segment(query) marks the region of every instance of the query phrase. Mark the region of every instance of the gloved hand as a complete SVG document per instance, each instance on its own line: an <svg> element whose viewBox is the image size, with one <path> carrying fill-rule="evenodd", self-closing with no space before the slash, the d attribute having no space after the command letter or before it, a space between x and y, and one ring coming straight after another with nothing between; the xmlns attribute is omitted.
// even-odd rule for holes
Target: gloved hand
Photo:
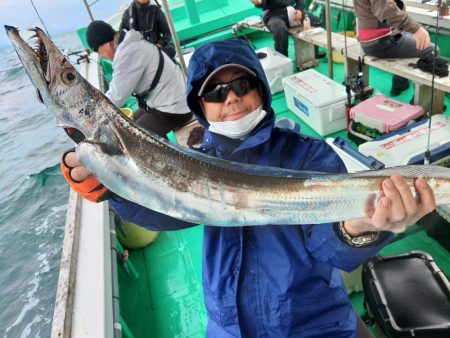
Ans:
<svg viewBox="0 0 450 338"><path fill-rule="evenodd" d="M74 153L74 147L63 154L60 164L63 175L73 189L84 197L90 201L97 203L111 198L115 195L102 184L91 174L81 181L77 181L72 178L71 172L74 167L67 166L66 160L66 156L70 153Z"/></svg>

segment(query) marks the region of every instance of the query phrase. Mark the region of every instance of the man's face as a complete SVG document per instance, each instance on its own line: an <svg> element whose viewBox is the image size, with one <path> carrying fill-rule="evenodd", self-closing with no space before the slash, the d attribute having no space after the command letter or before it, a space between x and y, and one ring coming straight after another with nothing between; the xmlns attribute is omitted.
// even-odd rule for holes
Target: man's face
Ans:
<svg viewBox="0 0 450 338"><path fill-rule="evenodd" d="M142 5L144 5L149 4L150 0L136 0L136 2Z"/></svg>
<svg viewBox="0 0 450 338"><path fill-rule="evenodd" d="M248 92L248 93L240 97L231 88L228 92L228 94L224 102L208 102L201 96L201 100L207 120L213 122L230 121L239 119L255 110L257 108L262 104L262 99L258 87L256 87ZM237 68L225 68L217 73L208 83L208 88L221 84L227 84L248 74L244 71Z"/></svg>

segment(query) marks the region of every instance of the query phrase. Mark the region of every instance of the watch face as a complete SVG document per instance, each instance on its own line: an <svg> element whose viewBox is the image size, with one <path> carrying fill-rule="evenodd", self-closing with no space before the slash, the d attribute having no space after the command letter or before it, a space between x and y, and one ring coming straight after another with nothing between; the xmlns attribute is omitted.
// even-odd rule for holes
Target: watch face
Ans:
<svg viewBox="0 0 450 338"><path fill-rule="evenodd" d="M343 222L341 222L338 227L338 232L339 236L343 242L351 246L356 247L360 247L371 244L371 243L376 241L377 240L379 236L379 232L372 232L368 233L358 236L352 236L347 233L344 226L343 227Z"/></svg>
<svg viewBox="0 0 450 338"><path fill-rule="evenodd" d="M361 246L369 244L377 240L379 236L379 234L377 233L370 233L368 234L352 238L352 242L357 245L359 245Z"/></svg>

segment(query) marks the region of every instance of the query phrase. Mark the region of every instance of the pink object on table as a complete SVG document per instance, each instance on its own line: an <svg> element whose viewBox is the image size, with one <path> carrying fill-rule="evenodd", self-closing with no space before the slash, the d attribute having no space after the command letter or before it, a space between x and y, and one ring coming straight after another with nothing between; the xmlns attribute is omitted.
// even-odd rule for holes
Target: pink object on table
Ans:
<svg viewBox="0 0 450 338"><path fill-rule="evenodd" d="M424 112L422 107L401 102L385 96L383 95L377 95L360 103L350 109L350 118L355 121L363 124L368 127L375 128L381 132L386 133L396 130L406 125L408 122L421 116Z"/></svg>

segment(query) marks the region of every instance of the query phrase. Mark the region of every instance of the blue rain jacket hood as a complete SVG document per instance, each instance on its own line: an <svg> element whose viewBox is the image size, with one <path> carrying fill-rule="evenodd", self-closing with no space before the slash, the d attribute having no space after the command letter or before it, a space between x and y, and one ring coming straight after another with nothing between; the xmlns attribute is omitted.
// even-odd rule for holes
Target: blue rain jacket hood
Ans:
<svg viewBox="0 0 450 338"><path fill-rule="evenodd" d="M263 109L267 111L266 120L270 119L274 117L274 113L271 107L271 97L270 88L260 61L251 47L246 41L239 39L230 39L203 45L196 49L189 62L189 66L187 80L187 86L186 90L188 106L202 125L207 126L209 125L206 120L199 102L198 92L204 80L211 73L217 68L225 64L239 64L255 72L257 77L260 81L263 100ZM237 49L240 53L235 53Z"/></svg>
<svg viewBox="0 0 450 338"><path fill-rule="evenodd" d="M376 253L391 237L383 233L379 242L364 248L353 248L341 241L336 234L337 224L276 225L220 227L204 226L201 276L205 303L209 319L205 336L213 338L248 337L357 338L357 321L342 282L338 269L350 271ZM287 129L275 127L275 116L270 106L271 100L270 90L259 60L246 42L239 40L228 40L205 45L197 49L190 61L187 87L188 105L202 123L208 126L199 104L198 91L204 78L216 68L226 63L236 63L247 67L256 73L260 79L263 92L264 109L269 113L265 118L245 140L234 140L206 131L202 146L199 150L215 157L233 161L283 168L329 172L346 172L343 163L333 150L322 140L309 137ZM160 214L131 202L110 200L110 202L124 220L138 224L151 230L163 230L180 229L195 225ZM191 272L180 270L176 272L182 281L192 281ZM189 255L185 260L198 259ZM180 314L180 316L192 316L192 314Z"/></svg>

